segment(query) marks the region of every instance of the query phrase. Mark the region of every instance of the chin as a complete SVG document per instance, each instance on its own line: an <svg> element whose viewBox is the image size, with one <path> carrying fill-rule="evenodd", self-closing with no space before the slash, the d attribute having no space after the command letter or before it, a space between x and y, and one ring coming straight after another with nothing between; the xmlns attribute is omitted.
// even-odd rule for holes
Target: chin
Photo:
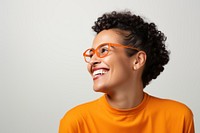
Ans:
<svg viewBox="0 0 200 133"><path fill-rule="evenodd" d="M96 92L106 93L106 89L104 88L97 87L93 87L93 90Z"/></svg>
<svg viewBox="0 0 200 133"><path fill-rule="evenodd" d="M102 92L102 89L97 88L93 88L94 91L97 92Z"/></svg>

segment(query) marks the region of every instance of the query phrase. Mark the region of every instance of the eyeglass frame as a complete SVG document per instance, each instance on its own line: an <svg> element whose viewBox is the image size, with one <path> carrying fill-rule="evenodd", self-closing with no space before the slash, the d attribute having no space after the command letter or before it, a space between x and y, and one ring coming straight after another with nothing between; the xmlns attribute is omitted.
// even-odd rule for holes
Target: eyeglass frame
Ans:
<svg viewBox="0 0 200 133"><path fill-rule="evenodd" d="M103 43L99 45L96 49L92 48L87 49L83 54L85 62L88 63L91 61L87 61L86 58L86 57L90 57L91 58L90 56L92 55L86 55L86 51L87 53L89 49L90 50L94 53L92 56L95 54L98 56L96 57L102 58L106 57L110 51L110 48L111 46L124 48L131 49L135 50L139 52L140 50L137 48L131 46L127 46L122 44L112 43ZM108 50L107 54L106 54L103 56L102 57L100 56L98 51L97 50L102 46L104 45L108 45Z"/></svg>

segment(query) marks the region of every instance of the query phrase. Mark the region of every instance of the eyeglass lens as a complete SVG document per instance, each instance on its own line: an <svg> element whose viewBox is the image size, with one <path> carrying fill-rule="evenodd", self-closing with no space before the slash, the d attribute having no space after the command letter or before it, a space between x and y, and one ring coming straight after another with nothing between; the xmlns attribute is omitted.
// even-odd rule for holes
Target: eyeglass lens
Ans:
<svg viewBox="0 0 200 133"><path fill-rule="evenodd" d="M108 54L109 50L109 45L107 44L102 44L104 45L100 45L95 49L88 49L85 54L85 60L88 62L90 62L91 59L94 54L96 53L98 57L102 58L106 56Z"/></svg>

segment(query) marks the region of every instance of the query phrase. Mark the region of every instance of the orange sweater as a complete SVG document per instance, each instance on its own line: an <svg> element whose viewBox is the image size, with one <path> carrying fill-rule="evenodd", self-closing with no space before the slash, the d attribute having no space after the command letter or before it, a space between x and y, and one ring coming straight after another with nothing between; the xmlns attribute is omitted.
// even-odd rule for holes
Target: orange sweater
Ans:
<svg viewBox="0 0 200 133"><path fill-rule="evenodd" d="M107 102L105 95L98 99L94 101L80 105L70 110L66 114L60 122L59 133L194 133L193 115L191 111L188 107L181 103L175 101L164 99L157 98L149 95L145 93L144 99L140 105L134 108L130 109L115 109L110 106Z"/></svg>

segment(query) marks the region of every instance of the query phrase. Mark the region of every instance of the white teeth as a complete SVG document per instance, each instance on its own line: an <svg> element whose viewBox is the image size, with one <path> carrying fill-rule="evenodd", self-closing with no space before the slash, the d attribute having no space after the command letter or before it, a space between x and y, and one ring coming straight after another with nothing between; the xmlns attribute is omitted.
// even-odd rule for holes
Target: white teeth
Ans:
<svg viewBox="0 0 200 133"><path fill-rule="evenodd" d="M93 76L100 74L101 75L107 73L107 71L102 69L98 69L100 70L97 70L93 72Z"/></svg>

